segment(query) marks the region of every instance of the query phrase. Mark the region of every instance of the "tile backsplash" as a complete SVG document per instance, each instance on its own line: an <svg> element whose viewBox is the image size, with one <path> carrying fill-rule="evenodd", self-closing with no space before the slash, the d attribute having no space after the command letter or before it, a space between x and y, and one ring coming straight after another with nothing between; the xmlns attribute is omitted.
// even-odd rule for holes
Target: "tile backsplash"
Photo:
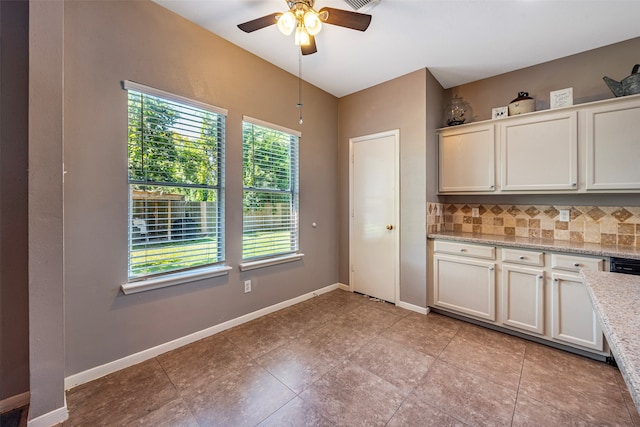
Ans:
<svg viewBox="0 0 640 427"><path fill-rule="evenodd" d="M540 205L528 205L462 204L431 203L427 204L427 232L453 231L551 239L609 245L640 246L640 207L580 206ZM560 210L569 210L569 222L564 222L559 220ZM478 217L472 216L473 208L477 208Z"/></svg>

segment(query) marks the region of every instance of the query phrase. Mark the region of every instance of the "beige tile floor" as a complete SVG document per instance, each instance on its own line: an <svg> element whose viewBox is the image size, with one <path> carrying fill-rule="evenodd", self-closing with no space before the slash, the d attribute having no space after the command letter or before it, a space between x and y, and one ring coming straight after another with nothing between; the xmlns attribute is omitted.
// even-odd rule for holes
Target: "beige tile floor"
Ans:
<svg viewBox="0 0 640 427"><path fill-rule="evenodd" d="M67 391L67 400L70 416L63 426L133 425L154 426L353 426L359 425L416 426L518 426L603 425L640 426L640 420L619 372L608 365L436 314L421 315L356 294L336 290Z"/></svg>

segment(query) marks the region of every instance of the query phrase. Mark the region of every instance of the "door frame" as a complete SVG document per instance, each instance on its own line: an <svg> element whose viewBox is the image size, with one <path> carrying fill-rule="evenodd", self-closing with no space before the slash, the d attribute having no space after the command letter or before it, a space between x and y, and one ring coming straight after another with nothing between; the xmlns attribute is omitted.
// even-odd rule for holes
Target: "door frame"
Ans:
<svg viewBox="0 0 640 427"><path fill-rule="evenodd" d="M393 303L397 306L400 301L400 233L401 229L400 214L400 199L399 201L400 190L400 129L395 129L372 134L350 138L349 141L349 245L349 290L353 293L353 268L352 264L353 218L353 207L354 173L353 169L354 159L354 155L353 150L354 144L390 136L394 138L394 157L393 161L394 169L394 227L395 231L394 238L394 299Z"/></svg>

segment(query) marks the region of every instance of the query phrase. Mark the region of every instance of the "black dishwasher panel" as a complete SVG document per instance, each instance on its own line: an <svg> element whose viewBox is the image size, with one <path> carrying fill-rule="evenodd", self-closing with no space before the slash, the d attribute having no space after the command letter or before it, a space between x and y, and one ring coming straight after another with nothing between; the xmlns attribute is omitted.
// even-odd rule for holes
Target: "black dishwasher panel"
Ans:
<svg viewBox="0 0 640 427"><path fill-rule="evenodd" d="M622 258L612 257L610 259L610 271L612 272L619 273L636 275L640 275L640 260Z"/></svg>

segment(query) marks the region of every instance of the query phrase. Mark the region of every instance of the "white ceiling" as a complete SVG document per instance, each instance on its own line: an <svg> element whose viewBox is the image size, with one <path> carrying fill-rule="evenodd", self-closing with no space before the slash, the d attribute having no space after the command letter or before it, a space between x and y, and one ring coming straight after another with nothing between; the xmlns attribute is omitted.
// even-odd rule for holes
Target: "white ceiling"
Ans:
<svg viewBox="0 0 640 427"><path fill-rule="evenodd" d="M640 36L640 0L383 0L370 12L373 21L365 33L326 24L316 38L318 53L302 57L302 79L336 96L341 97L422 68L427 67L444 88L451 87ZM293 36L283 36L275 25L247 34L237 28L238 24L275 12L287 10L286 0L153 0L156 2L238 46L293 74L298 74L299 49L294 43ZM315 10L325 6L353 10L342 0L316 0ZM640 55L629 59L630 68L640 60Z"/></svg>

